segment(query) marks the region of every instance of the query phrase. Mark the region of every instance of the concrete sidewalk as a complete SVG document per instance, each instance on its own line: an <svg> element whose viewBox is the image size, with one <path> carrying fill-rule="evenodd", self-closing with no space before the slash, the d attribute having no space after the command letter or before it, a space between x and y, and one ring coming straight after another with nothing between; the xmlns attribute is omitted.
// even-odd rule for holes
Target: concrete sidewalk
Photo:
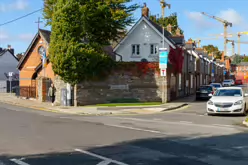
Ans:
<svg viewBox="0 0 248 165"><path fill-rule="evenodd" d="M36 100L23 99L19 98L14 95L4 93L0 93L0 102L29 108L46 111L58 113L72 114L85 115L98 115L129 114L150 114L155 113L172 110L177 109L183 107L187 105L187 101L179 101L160 105L144 106L125 106L113 107L109 107L101 106L103 107L91 106L85 106L71 107L55 106L51 106L51 103L44 102L40 102Z"/></svg>

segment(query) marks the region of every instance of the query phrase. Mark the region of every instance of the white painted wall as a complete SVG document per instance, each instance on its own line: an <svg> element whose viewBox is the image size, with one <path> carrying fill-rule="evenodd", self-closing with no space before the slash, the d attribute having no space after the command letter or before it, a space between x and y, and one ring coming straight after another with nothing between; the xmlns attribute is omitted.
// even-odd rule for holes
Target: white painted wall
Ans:
<svg viewBox="0 0 248 165"><path fill-rule="evenodd" d="M10 52L6 51L8 52L6 52L1 56L0 57L0 80L6 80L6 75L5 77L4 73L13 72L19 74L19 70L17 68L18 62L13 56Z"/></svg>
<svg viewBox="0 0 248 165"><path fill-rule="evenodd" d="M163 40L161 36L151 27L144 21L142 21L128 36L124 42L120 44L120 45L115 52L120 55L122 56L122 60L125 61L142 61L140 60L144 58L147 59L149 61L158 61L159 56L158 54L155 56L151 56L150 51L150 44L158 44L160 48L161 47L163 46ZM132 56L132 45L135 44L140 44L140 56ZM165 47L169 50L170 49L168 43L167 44L165 40ZM120 57L116 56L116 61L120 61Z"/></svg>

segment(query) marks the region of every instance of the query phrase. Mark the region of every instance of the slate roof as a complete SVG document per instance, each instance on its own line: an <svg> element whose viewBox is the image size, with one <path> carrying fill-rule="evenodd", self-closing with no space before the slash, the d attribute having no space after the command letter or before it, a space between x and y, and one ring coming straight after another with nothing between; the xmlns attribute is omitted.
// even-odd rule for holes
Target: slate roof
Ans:
<svg viewBox="0 0 248 165"><path fill-rule="evenodd" d="M46 30L42 29L39 29L39 31L44 38L48 43L50 43L50 39L51 31Z"/></svg>
<svg viewBox="0 0 248 165"><path fill-rule="evenodd" d="M29 46L24 55L20 61L17 67L19 70L20 68L21 67L23 63L26 59L28 55L28 54L36 40L37 40L39 35L43 35L41 36L47 41L45 42L50 43L50 36L51 32L47 30L41 29L39 29L39 30L33 39Z"/></svg>
<svg viewBox="0 0 248 165"><path fill-rule="evenodd" d="M19 61L17 57L9 50L7 49L2 49L4 50L0 51L0 56L4 55L7 51L8 52L18 61Z"/></svg>
<svg viewBox="0 0 248 165"><path fill-rule="evenodd" d="M172 34L165 29L164 30L164 35L171 43L176 44L183 44L184 40L184 38L179 36L172 36ZM153 26L162 34L163 34L163 27L149 19L150 18L144 17L145 18L149 21L152 25Z"/></svg>

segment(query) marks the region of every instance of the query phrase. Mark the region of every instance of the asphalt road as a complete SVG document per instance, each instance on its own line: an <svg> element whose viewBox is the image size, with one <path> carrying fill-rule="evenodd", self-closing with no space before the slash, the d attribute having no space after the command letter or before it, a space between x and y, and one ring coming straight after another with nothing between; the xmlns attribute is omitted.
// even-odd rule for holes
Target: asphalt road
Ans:
<svg viewBox="0 0 248 165"><path fill-rule="evenodd" d="M209 164L216 165L248 165L248 129L239 125L244 117L236 116L205 116L205 102L191 103L189 107L173 111L150 115L120 116L77 116L53 113L40 111L3 104L0 104L0 165L105 165L205 165Z"/></svg>

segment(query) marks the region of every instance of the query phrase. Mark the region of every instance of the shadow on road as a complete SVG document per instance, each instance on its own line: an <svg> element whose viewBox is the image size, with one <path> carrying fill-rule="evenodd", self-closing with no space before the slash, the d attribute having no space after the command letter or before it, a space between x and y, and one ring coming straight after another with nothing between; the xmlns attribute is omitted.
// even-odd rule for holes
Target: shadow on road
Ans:
<svg viewBox="0 0 248 165"><path fill-rule="evenodd" d="M81 147L77 147L79 150L72 149L72 152L62 153L49 153L37 155L0 155L0 161L9 165L11 159L15 158L13 161L19 160L30 165L95 165L101 162L105 165L116 165L114 164L126 165L120 163L125 163L131 165L198 165L217 164L215 163L224 164L240 165L247 164L248 160L248 133L241 133L232 135L198 138L188 140L183 137L160 138L144 139L139 139L106 146L87 148ZM101 138L100 136L94 138Z"/></svg>

